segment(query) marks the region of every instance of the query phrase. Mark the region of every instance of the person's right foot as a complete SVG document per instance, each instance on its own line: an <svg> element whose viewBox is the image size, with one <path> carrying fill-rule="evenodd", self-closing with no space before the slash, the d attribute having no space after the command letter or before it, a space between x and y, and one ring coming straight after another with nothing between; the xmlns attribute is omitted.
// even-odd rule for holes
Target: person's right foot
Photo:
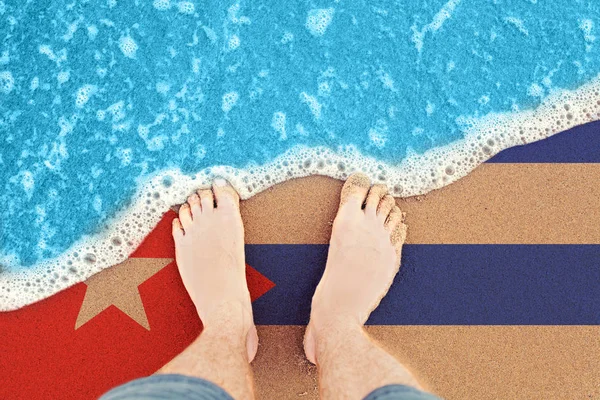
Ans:
<svg viewBox="0 0 600 400"><path fill-rule="evenodd" d="M318 336L338 320L362 325L387 292L399 268L401 251L406 235L406 226L403 222L403 215L384 185L375 185L371 187L370 180L364 174L354 174L348 178L342 189L340 205L333 227L326 269L312 299L311 317L306 333L304 343L305 352L309 361L316 363L316 346Z"/></svg>

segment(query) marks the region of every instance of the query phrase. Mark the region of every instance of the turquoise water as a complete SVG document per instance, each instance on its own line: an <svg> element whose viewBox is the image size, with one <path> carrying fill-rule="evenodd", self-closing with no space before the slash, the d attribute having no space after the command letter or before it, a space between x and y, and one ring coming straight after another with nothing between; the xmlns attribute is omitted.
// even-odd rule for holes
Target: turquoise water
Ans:
<svg viewBox="0 0 600 400"><path fill-rule="evenodd" d="M188 175L219 164L241 168L265 164L298 145L321 146L334 150L350 144L363 154L395 166L411 152L421 153L462 140L465 134L459 118L535 108L552 90L577 88L600 74L599 29L600 1L544 0L313 1L247 2L228 3L212 1L175 2L167 0L51 1L0 0L0 254L12 257L11 268L23 269L60 254L84 235L96 232L119 210L126 206L143 178L168 168L179 168Z"/></svg>

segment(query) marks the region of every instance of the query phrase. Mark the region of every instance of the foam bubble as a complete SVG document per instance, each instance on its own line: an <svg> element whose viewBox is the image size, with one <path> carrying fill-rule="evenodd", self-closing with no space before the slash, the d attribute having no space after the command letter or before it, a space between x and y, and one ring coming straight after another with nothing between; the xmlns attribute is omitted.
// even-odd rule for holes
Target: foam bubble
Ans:
<svg viewBox="0 0 600 400"><path fill-rule="evenodd" d="M293 41L294 37L293 33L286 31L283 36L281 40L282 45L283 44L286 44L292 41Z"/></svg>
<svg viewBox="0 0 600 400"><path fill-rule="evenodd" d="M188 15L194 14L195 10L195 7L193 3L188 1L182 1L177 3L177 7L179 12L183 14L190 14Z"/></svg>
<svg viewBox="0 0 600 400"><path fill-rule="evenodd" d="M329 96L331 92L331 88L328 82L321 82L318 87L318 95L323 97L327 97Z"/></svg>
<svg viewBox="0 0 600 400"><path fill-rule="evenodd" d="M96 37L98 33L98 28L95 26L97 25L91 25L87 27L88 36L90 40L94 40Z"/></svg>
<svg viewBox="0 0 600 400"><path fill-rule="evenodd" d="M305 26L313 36L323 36L327 28L331 22L333 18L334 14L334 8L328 8L326 9L313 9L308 12L307 18Z"/></svg>
<svg viewBox="0 0 600 400"><path fill-rule="evenodd" d="M398 91L397 90L394 85L394 81L392 77L386 72L380 69L377 73L379 79L385 88L394 92Z"/></svg>
<svg viewBox="0 0 600 400"><path fill-rule="evenodd" d="M591 42L595 41L595 37L591 34L594 26L593 20L589 19L584 19L580 21L580 26L579 24L580 29L584 32L584 37L587 42Z"/></svg>
<svg viewBox="0 0 600 400"><path fill-rule="evenodd" d="M536 97L543 97L544 93L544 89L539 85L535 83L534 83L530 85L527 92L529 96Z"/></svg>
<svg viewBox="0 0 600 400"><path fill-rule="evenodd" d="M12 73L9 71L1 71L0 74L0 92L4 93L5 94L9 94L14 88L14 79Z"/></svg>
<svg viewBox="0 0 600 400"><path fill-rule="evenodd" d="M4 65L9 63L10 61L9 51L5 50L7 51L3 51L1 56L0 57L0 65Z"/></svg>
<svg viewBox="0 0 600 400"><path fill-rule="evenodd" d="M195 156L200 159L203 159L206 155L207 153L206 146L202 145L203 144L198 144L196 147Z"/></svg>
<svg viewBox="0 0 600 400"><path fill-rule="evenodd" d="M124 101L120 101L115 103L108 107L107 110L111 113L112 117L112 122L117 122L125 118L126 115L124 110L125 106Z"/></svg>
<svg viewBox="0 0 600 400"><path fill-rule="evenodd" d="M321 118L321 112L322 106L315 97L310 95L305 92L301 92L300 95L300 99L303 103L307 104L312 114L317 121Z"/></svg>
<svg viewBox="0 0 600 400"><path fill-rule="evenodd" d="M35 187L35 182L34 177L32 172L28 171L22 171L21 175L21 183L26 194L27 194L28 198L31 198Z"/></svg>
<svg viewBox="0 0 600 400"><path fill-rule="evenodd" d="M164 95L165 94L170 90L170 86L168 82L160 81L156 83L156 91L159 93Z"/></svg>
<svg viewBox="0 0 600 400"><path fill-rule="evenodd" d="M271 125L274 130L280 134L280 140L284 140L287 139L286 128L286 114L282 112L278 111L273 114Z"/></svg>
<svg viewBox="0 0 600 400"><path fill-rule="evenodd" d="M95 195L93 200L92 203L92 207L99 215L102 211L102 199L99 195Z"/></svg>
<svg viewBox="0 0 600 400"><path fill-rule="evenodd" d="M385 147L388 137L388 128L385 120L380 119L377 122L376 126L370 129L369 130L368 135L370 140L377 148L381 148Z"/></svg>
<svg viewBox="0 0 600 400"><path fill-rule="evenodd" d="M428 101L427 104L426 109L425 109L428 116L430 116L434 113L435 109L435 105L432 103Z"/></svg>
<svg viewBox="0 0 600 400"><path fill-rule="evenodd" d="M65 83L69 80L70 76L70 72L68 71L62 71L57 74L57 79L59 84L61 85Z"/></svg>
<svg viewBox="0 0 600 400"><path fill-rule="evenodd" d="M32 79L30 83L30 90L32 91L36 90L39 86L39 79L37 76L33 78Z"/></svg>
<svg viewBox="0 0 600 400"><path fill-rule="evenodd" d="M137 50L138 50L138 46L137 44L132 37L128 36L124 36L119 39L119 47L122 52L125 56L126 57L131 58L135 58Z"/></svg>
<svg viewBox="0 0 600 400"><path fill-rule="evenodd" d="M589 19L582 19L579 26L582 31L583 31L584 35L584 39L586 43L586 52L590 52L592 48L592 43L594 43L596 39L595 35L591 34L594 27L594 23L593 20Z"/></svg>
<svg viewBox="0 0 600 400"><path fill-rule="evenodd" d="M523 21L521 19L514 17L509 17L504 18L505 22L510 24L517 28L519 32L526 36L530 35L529 34L529 33L525 26Z"/></svg>
<svg viewBox="0 0 600 400"><path fill-rule="evenodd" d="M75 96L75 104L77 108L81 108L88 102L90 97L95 94L97 90L97 86L89 84L86 84L78 89Z"/></svg>
<svg viewBox="0 0 600 400"><path fill-rule="evenodd" d="M200 73L201 59L197 58L193 58L192 61L192 71L196 74Z"/></svg>
<svg viewBox="0 0 600 400"><path fill-rule="evenodd" d="M158 10L160 11L164 11L170 9L171 7L171 5L170 0L154 0L153 3L153 7Z"/></svg>
<svg viewBox="0 0 600 400"><path fill-rule="evenodd" d="M231 51L237 49L240 45L240 40L238 36L237 35L233 35L229 38L228 43L228 49Z"/></svg>
<svg viewBox="0 0 600 400"><path fill-rule="evenodd" d="M429 32L435 34L452 15L456 7L460 4L461 0L450 0L442 6L442 8L434 15L433 19L430 23L423 26L421 30L418 30L416 24L411 27L412 32L413 30L412 40L418 52L420 53L424 45L425 34Z"/></svg>
<svg viewBox="0 0 600 400"><path fill-rule="evenodd" d="M227 93L223 95L222 100L222 111L226 113L230 111L237 102L239 97L238 93L234 91Z"/></svg>

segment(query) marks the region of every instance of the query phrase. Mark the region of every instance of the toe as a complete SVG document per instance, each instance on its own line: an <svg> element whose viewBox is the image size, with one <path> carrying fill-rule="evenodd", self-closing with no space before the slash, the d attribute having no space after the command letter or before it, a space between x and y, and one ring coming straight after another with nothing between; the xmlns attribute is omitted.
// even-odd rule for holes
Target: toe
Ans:
<svg viewBox="0 0 600 400"><path fill-rule="evenodd" d="M175 240L179 240L180 238L184 236L184 232L183 227L180 220L178 218L174 218L172 222L172 234Z"/></svg>
<svg viewBox="0 0 600 400"><path fill-rule="evenodd" d="M390 212L395 205L395 201L394 197L388 194L381 199L381 200L378 206L377 213L378 218L383 222L385 222Z"/></svg>
<svg viewBox="0 0 600 400"><path fill-rule="evenodd" d="M226 181L223 179L216 179L213 183L213 191L215 196L216 202L218 208L239 208L239 196L235 189Z"/></svg>
<svg viewBox="0 0 600 400"><path fill-rule="evenodd" d="M340 207L346 204L349 204L357 206L361 209L370 187L370 179L365 175L361 173L354 173L346 181L341 192Z"/></svg>
<svg viewBox="0 0 600 400"><path fill-rule="evenodd" d="M403 222L400 222L392 232L390 237L395 249L399 258L401 255L402 247L406 239L407 227Z"/></svg>
<svg viewBox="0 0 600 400"><path fill-rule="evenodd" d="M184 230L188 230L192 223L192 217L190 207L191 206L187 203L183 203L180 208L179 213L179 219Z"/></svg>
<svg viewBox="0 0 600 400"><path fill-rule="evenodd" d="M208 189L198 190L198 194L200 198L202 208L202 212L209 212L213 211L214 207L214 201L213 194L212 190Z"/></svg>
<svg viewBox="0 0 600 400"><path fill-rule="evenodd" d="M201 214L201 205L199 196L195 193L189 196L187 201L190 206L192 217L196 216Z"/></svg>
<svg viewBox="0 0 600 400"><path fill-rule="evenodd" d="M401 223L403 216L401 211L399 207L397 206L393 206L389 214L385 223L385 227L390 233L394 231L399 224Z"/></svg>
<svg viewBox="0 0 600 400"><path fill-rule="evenodd" d="M369 215L375 216L379 205L384 196L387 194L387 185L377 184L371 187L368 194L366 201L365 208L365 213Z"/></svg>

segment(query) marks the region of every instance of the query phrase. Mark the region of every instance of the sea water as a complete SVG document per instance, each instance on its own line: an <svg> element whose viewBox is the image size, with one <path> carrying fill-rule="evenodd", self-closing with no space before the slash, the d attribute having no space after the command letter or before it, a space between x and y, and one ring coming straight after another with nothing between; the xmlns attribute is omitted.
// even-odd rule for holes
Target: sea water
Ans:
<svg viewBox="0 0 600 400"><path fill-rule="evenodd" d="M171 205L182 202L195 188L208 186L215 175L228 179L245 198L286 179L315 173L343 179L354 171L362 171L400 197L420 194L453 182L502 149L540 139L577 124L600 118L600 2L593 0L343 0L287 1L57 0L0 0L0 291L0 310L12 309L46 297L126 258Z"/></svg>

